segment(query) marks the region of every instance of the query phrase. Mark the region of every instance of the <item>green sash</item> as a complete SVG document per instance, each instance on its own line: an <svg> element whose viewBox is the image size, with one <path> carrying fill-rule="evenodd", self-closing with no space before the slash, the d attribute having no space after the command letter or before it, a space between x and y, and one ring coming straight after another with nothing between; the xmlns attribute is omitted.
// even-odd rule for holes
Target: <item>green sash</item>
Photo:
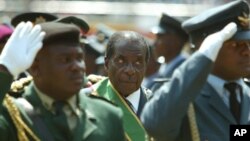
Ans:
<svg viewBox="0 0 250 141"><path fill-rule="evenodd" d="M124 115L123 114L124 129L125 127L126 136L132 141L146 141L148 137L147 136L146 132L141 122L137 116L131 109L122 97L118 93L113 87L108 78L104 78L106 79L99 81L94 88L95 91L97 95L101 96L109 100L119 106L122 110Z"/></svg>

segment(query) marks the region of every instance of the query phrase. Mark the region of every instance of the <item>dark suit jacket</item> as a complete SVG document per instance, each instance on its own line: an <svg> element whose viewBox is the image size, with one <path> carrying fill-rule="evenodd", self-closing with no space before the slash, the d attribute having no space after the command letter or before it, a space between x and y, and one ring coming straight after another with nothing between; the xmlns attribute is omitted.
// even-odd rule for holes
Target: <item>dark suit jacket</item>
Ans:
<svg viewBox="0 0 250 141"><path fill-rule="evenodd" d="M98 98L89 97L84 94L78 94L79 100L78 104L79 108L83 114L80 118L76 128L73 133L72 137L72 141L109 141L113 140L118 141L124 141L124 134L122 122L122 113L120 109L102 99ZM54 141L58 140L62 141L63 139L57 134L57 130L53 126L53 121L52 119L54 115L49 111L45 109L42 104L35 91L33 85L30 85L25 91L24 95L24 99L26 100L33 106L34 110L31 111L33 115L40 117L41 121L45 124L45 128L50 135ZM0 110L0 141L17 141L17 135L15 127L5 107L1 105ZM16 103L21 111L22 118L25 122L39 138L43 141L48 141L48 137L43 135L39 126L34 126L38 123L33 122L27 113L22 102L20 104L20 99L15 99ZM0 73L0 83L1 81L0 90L0 98L1 104L3 101L3 97L10 87L10 85L12 78L6 74Z"/></svg>
<svg viewBox="0 0 250 141"><path fill-rule="evenodd" d="M197 123L201 141L229 141L230 134L229 129L229 124L236 124L236 122L229 110L213 88L206 82L208 76L211 71L212 65L213 63L203 55L197 52L175 71L170 81L165 83L159 90L155 92L151 100L145 105L141 118L144 125L150 134L160 141L191 141L190 129L187 114L188 106L190 102L193 102L196 116L196 121ZM241 124L247 124L250 120L250 103L249 88L244 86L247 91L243 97L242 102Z"/></svg>

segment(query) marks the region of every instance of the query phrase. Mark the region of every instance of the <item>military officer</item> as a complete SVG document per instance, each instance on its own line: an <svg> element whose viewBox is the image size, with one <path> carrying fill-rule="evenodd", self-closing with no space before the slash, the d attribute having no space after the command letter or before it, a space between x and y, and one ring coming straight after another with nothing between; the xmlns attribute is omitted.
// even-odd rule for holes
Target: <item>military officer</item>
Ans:
<svg viewBox="0 0 250 141"><path fill-rule="evenodd" d="M145 106L142 115L142 120L149 133L154 136L157 140L164 141L229 141L230 135L229 127L233 124L249 124L250 118L250 102L249 89L243 81L242 78L250 74L250 51L248 43L250 39L249 20L249 7L247 1L237 0L218 7L213 8L185 21L182 26L189 33L192 42L197 49L195 53L174 72L170 81L162 85L152 98Z"/></svg>
<svg viewBox="0 0 250 141"><path fill-rule="evenodd" d="M1 106L0 109L0 140L9 141L25 140L67 141L71 140L78 141L97 141L101 140L106 141L115 140L120 141L124 140L124 134L122 120L122 114L121 110L103 99L93 97L89 97L79 92L83 84L83 74L85 71L85 64L83 58L83 51L80 45L79 39L80 31L78 27L72 24L68 24L53 22L42 23L33 27L30 22L25 23L21 22L16 28L13 34L4 49L0 57L0 95ZM6 94L10 87L11 81L27 68L34 80L26 88L23 97L15 99Z"/></svg>
<svg viewBox="0 0 250 141"><path fill-rule="evenodd" d="M188 37L187 33L182 29L181 25L181 21L178 20L173 17L170 16L165 13L163 13L159 22L159 25L153 28L152 31L156 36L155 42L154 45L155 46L154 51L157 58L162 57L164 57L164 61L159 68L158 71L155 76L152 80L151 84L148 85L150 89L154 92L155 91L160 87L161 83L153 81L162 79L171 78L172 75L175 69L181 64L185 61L188 56L184 53L182 53L182 50L185 44L187 43Z"/></svg>

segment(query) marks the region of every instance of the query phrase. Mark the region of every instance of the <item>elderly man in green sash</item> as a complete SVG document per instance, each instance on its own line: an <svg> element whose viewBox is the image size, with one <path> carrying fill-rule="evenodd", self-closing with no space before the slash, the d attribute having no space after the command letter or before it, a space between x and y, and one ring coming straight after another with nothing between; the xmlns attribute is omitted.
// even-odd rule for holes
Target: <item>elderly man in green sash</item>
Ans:
<svg viewBox="0 0 250 141"><path fill-rule="evenodd" d="M145 130L140 121L139 117L142 109L147 100L148 96L150 95L151 91L141 86L141 83L143 79L149 58L149 47L147 43L143 37L139 34L135 32L131 31L121 31L113 34L108 42L105 57L105 67L108 73L108 77L100 81L94 85L95 94L104 97L112 102L116 104L123 110L124 114L124 126L128 140L137 141L143 141L147 140L147 135Z"/></svg>

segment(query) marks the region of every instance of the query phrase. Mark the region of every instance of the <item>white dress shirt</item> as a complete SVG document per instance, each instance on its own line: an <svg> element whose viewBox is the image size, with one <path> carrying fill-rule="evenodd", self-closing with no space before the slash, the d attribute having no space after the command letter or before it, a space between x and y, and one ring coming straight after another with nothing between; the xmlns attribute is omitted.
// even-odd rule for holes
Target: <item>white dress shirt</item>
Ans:
<svg viewBox="0 0 250 141"><path fill-rule="evenodd" d="M216 91L222 99L224 103L225 103L228 108L229 108L229 94L230 94L228 90L225 87L224 89L224 84L226 83L230 83L214 75L210 74L208 78L208 82ZM242 83L244 83L242 79L241 79L234 81L234 82L242 86ZM240 103L241 102L240 93L239 89L237 92L237 99Z"/></svg>
<svg viewBox="0 0 250 141"><path fill-rule="evenodd" d="M133 107L132 108L135 113L137 113L139 105L140 97L140 89L137 90L125 98L132 104Z"/></svg>

